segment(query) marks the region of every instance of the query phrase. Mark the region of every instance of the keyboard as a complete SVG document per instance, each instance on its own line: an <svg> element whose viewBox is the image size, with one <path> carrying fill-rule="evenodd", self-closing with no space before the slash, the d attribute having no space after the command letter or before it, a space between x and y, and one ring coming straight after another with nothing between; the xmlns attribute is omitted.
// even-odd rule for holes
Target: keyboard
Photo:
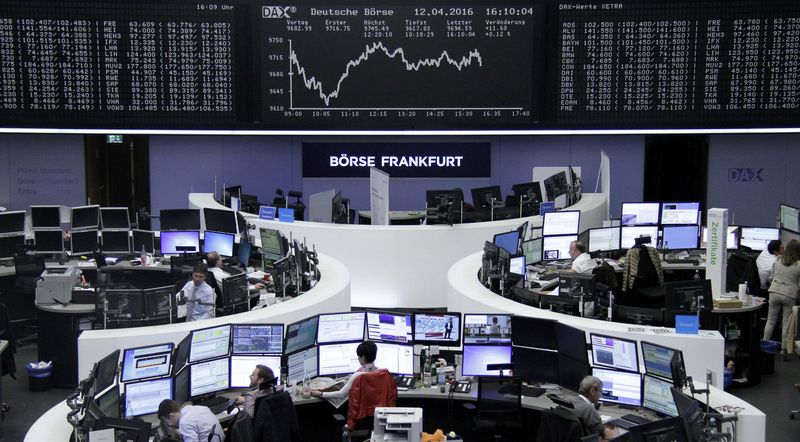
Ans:
<svg viewBox="0 0 800 442"><path fill-rule="evenodd" d="M549 281L555 279L559 277L559 273L548 273L550 274L539 275L537 279L537 280L544 281Z"/></svg>
<svg viewBox="0 0 800 442"><path fill-rule="evenodd" d="M216 397L195 403L193 405L205 406L209 408L214 414L218 414L226 410L230 400L222 396L216 396Z"/></svg>
<svg viewBox="0 0 800 442"><path fill-rule="evenodd" d="M523 385L521 388L521 393L523 396L532 397L538 397L542 395L546 390L542 388L530 386Z"/></svg>
<svg viewBox="0 0 800 442"><path fill-rule="evenodd" d="M644 417L637 415L631 414L627 414L621 417L621 419L638 424L643 424L648 423L651 421L650 420Z"/></svg>
<svg viewBox="0 0 800 442"><path fill-rule="evenodd" d="M221 268L222 270L230 275L235 275L241 273L241 270L231 266L222 265Z"/></svg>
<svg viewBox="0 0 800 442"><path fill-rule="evenodd" d="M695 259L665 259L664 261L665 263L674 264L686 264L699 265L699 261Z"/></svg>

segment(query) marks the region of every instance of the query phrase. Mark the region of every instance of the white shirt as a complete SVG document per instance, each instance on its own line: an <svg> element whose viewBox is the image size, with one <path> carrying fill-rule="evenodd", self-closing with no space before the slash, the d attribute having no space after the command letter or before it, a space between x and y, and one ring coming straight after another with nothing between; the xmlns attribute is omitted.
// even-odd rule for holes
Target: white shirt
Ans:
<svg viewBox="0 0 800 442"><path fill-rule="evenodd" d="M590 273L596 266L597 268L597 263L593 260L589 254L584 252L574 259L570 268L577 273Z"/></svg>
<svg viewBox="0 0 800 442"><path fill-rule="evenodd" d="M774 264L778 257L769 253L767 249L764 249L759 255L756 260L760 282L761 289L768 289L772 280Z"/></svg>
<svg viewBox="0 0 800 442"><path fill-rule="evenodd" d="M187 322L213 318L215 317L215 294L212 288L204 280L199 287L195 286L193 280L189 280L185 285L182 290L187 299L187 313L186 320Z"/></svg>
<svg viewBox="0 0 800 442"><path fill-rule="evenodd" d="M179 424L179 430L184 442L206 442L213 430L214 435L211 440L213 442L224 442L225 436L218 418L214 415L208 407L200 406L186 406L181 409L181 418Z"/></svg>
<svg viewBox="0 0 800 442"><path fill-rule="evenodd" d="M229 277L230 275L219 267L212 267L208 269L214 276L218 286L222 290L223 283L223 279ZM255 284L248 284L248 291L256 291Z"/></svg>
<svg viewBox="0 0 800 442"><path fill-rule="evenodd" d="M354 372L340 390L336 391L328 392L322 392L322 398L333 398L337 399L349 397L349 392L356 377L364 373L376 370L376 368L373 363L368 363L360 367L358 371Z"/></svg>

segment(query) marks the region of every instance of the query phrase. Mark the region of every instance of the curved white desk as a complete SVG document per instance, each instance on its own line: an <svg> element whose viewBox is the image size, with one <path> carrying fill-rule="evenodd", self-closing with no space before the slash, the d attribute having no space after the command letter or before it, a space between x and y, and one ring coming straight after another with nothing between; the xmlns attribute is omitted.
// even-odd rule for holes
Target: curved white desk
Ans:
<svg viewBox="0 0 800 442"><path fill-rule="evenodd" d="M352 305L363 307L391 307L419 308L442 307L447 305L447 271L455 262L479 248L496 234L515 229L527 221L530 226L542 226L542 216L489 222L449 225L374 226L370 225L344 225L298 221L293 223L260 220L254 215L245 214L249 223L259 227L276 229L299 240L306 239L309 244L341 261L352 273ZM584 194L581 201L568 209L581 211L580 230L601 226L606 216L607 201L604 194ZM226 208L214 200L213 194L191 193L189 197L190 208ZM256 232L251 232L255 237L256 245L260 245L260 235Z"/></svg>
<svg viewBox="0 0 800 442"><path fill-rule="evenodd" d="M350 273L340 262L320 253L318 269L322 277L312 289L293 299L261 309L202 321L133 328L84 331L78 339L78 368L79 380L88 376L94 363L115 350L171 342L176 343L183 339L191 330L231 323L280 323L287 324L322 313L350 311Z"/></svg>

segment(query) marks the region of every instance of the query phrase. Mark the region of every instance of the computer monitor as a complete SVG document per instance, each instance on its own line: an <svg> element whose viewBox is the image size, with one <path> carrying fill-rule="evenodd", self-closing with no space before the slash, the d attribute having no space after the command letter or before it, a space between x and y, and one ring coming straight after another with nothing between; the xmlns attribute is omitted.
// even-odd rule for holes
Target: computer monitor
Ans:
<svg viewBox="0 0 800 442"><path fill-rule="evenodd" d="M680 390L673 387L671 390L678 414L683 423L689 441L697 441L704 440L704 415L697 400L681 392Z"/></svg>
<svg viewBox="0 0 800 442"><path fill-rule="evenodd" d="M199 231L162 231L160 235L160 248L163 255L181 254L188 253L197 253L200 249L200 240Z"/></svg>
<svg viewBox="0 0 800 442"><path fill-rule="evenodd" d="M134 253L140 253L143 248L146 253L155 254L155 235L153 231L138 230L134 229L132 232L132 249Z"/></svg>
<svg viewBox="0 0 800 442"><path fill-rule="evenodd" d="M426 204L429 209L442 207L451 205L458 210L460 210L461 203L463 202L463 191L460 189L452 189L448 190L426 190Z"/></svg>
<svg viewBox="0 0 800 442"><path fill-rule="evenodd" d="M118 387L108 389L105 393L95 396L94 400L95 404L103 414L103 415L116 418L120 417L120 391Z"/></svg>
<svg viewBox="0 0 800 442"><path fill-rule="evenodd" d="M653 375L672 382L672 373L670 364L673 356L678 350L645 341L641 341L642 357L645 369L645 374Z"/></svg>
<svg viewBox="0 0 800 442"><path fill-rule="evenodd" d="M316 342L318 323L318 315L289 324L286 328L285 345L285 353L293 353L299 350L314 346Z"/></svg>
<svg viewBox="0 0 800 442"><path fill-rule="evenodd" d="M17 252L17 251L25 245L25 237L23 233L19 235L5 236L0 236L0 259L14 258L13 257Z"/></svg>
<svg viewBox="0 0 800 442"><path fill-rule="evenodd" d="M411 314L369 311L366 313L367 323L367 339L373 341L380 341L398 343L412 343L413 337L412 318Z"/></svg>
<svg viewBox="0 0 800 442"><path fill-rule="evenodd" d="M639 371L637 344L638 342L621 338L590 333L590 339L593 364L597 366L611 367L616 369L637 372Z"/></svg>
<svg viewBox="0 0 800 442"><path fill-rule="evenodd" d="M70 233L70 252L73 256L90 254L95 252L98 248L98 230L86 230L84 231L74 231Z"/></svg>
<svg viewBox="0 0 800 442"><path fill-rule="evenodd" d="M444 312L440 313L434 312L415 312L413 320L414 326L414 340L415 344L431 345L454 346L460 345L461 314L453 312Z"/></svg>
<svg viewBox="0 0 800 442"><path fill-rule="evenodd" d="M645 374L643 381L643 407L653 411L660 415L672 417L678 416L678 412L673 397L671 393L672 383L654 376Z"/></svg>
<svg viewBox="0 0 800 442"><path fill-rule="evenodd" d="M252 252L252 244L247 240L241 237L239 244L237 252L237 260L243 267L247 267L249 264Z"/></svg>
<svg viewBox="0 0 800 442"><path fill-rule="evenodd" d="M521 183L512 185L512 190L515 194L516 204L523 203L538 203L543 201L540 182L530 182L528 183Z"/></svg>
<svg viewBox="0 0 800 442"><path fill-rule="evenodd" d="M170 364L174 348L174 343L165 343L156 345L127 349L123 350L122 365L120 378L121 382L127 382L150 378L166 376L170 374Z"/></svg>
<svg viewBox="0 0 800 442"><path fill-rule="evenodd" d="M597 228L588 229L588 242L587 247L589 253L598 252L616 251L620 249L621 239L621 231L619 226L615 227Z"/></svg>
<svg viewBox="0 0 800 442"><path fill-rule="evenodd" d="M558 344L557 350L561 354L569 357L584 364L589 367L589 360L585 332L580 329L566 325L557 321L555 324L556 340Z"/></svg>
<svg viewBox="0 0 800 442"><path fill-rule="evenodd" d="M204 240L203 253L209 253L215 250L221 257L229 257L233 256L234 238L234 234L206 230L204 236Z"/></svg>
<svg viewBox="0 0 800 442"><path fill-rule="evenodd" d="M503 202L502 198L500 186L487 186L489 187L475 188L471 189L472 200L474 208L490 209L494 204Z"/></svg>
<svg viewBox="0 0 800 442"><path fill-rule="evenodd" d="M201 230L200 215L200 209L160 209L160 231L173 230Z"/></svg>
<svg viewBox="0 0 800 442"><path fill-rule="evenodd" d="M658 225L654 225L650 226L621 226L621 236L620 249L630 249L634 247L637 238L648 236L651 238L651 245L655 247L658 237Z"/></svg>
<svg viewBox="0 0 800 442"><path fill-rule="evenodd" d="M191 398L195 398L229 389L230 379L230 371L229 360L226 356L222 358L216 359L189 365L189 394Z"/></svg>
<svg viewBox="0 0 800 442"><path fill-rule="evenodd" d="M679 417L658 420L637 425L630 427L625 435L628 442L657 442L661 441L682 442L689 442L683 422Z"/></svg>
<svg viewBox="0 0 800 442"><path fill-rule="evenodd" d="M93 425L92 430L96 431L98 430L113 429L114 439L128 442L148 442L151 429L151 423L142 421L142 422L126 419L105 416L99 418Z"/></svg>
<svg viewBox="0 0 800 442"><path fill-rule="evenodd" d="M132 320L144 319L146 315L146 310L145 301L142 295L142 290L134 288L126 288L120 289L110 288L105 290L106 312L109 317L113 315L116 319L125 321Z"/></svg>
<svg viewBox="0 0 800 442"><path fill-rule="evenodd" d="M104 390L115 383L120 353L120 350L115 350L97 362L94 374L95 382L95 387L94 391L99 392Z"/></svg>
<svg viewBox="0 0 800 442"><path fill-rule="evenodd" d="M361 364L359 362L356 352L359 342L351 342L353 343L326 344L318 346L318 376L333 376L338 375L351 374L360 368Z"/></svg>
<svg viewBox="0 0 800 442"><path fill-rule="evenodd" d="M628 306L620 304L615 304L613 310L614 321L632 324L663 326L665 323L665 308L655 308L632 306Z"/></svg>
<svg viewBox="0 0 800 442"><path fill-rule="evenodd" d="M548 212L544 214L543 223L543 229L542 233L544 236L563 235L577 235L579 231L580 211L557 211L555 212Z"/></svg>
<svg viewBox="0 0 800 442"><path fill-rule="evenodd" d="M298 352L287 354L287 385L292 386L306 379L312 379L318 376L317 372L318 368L318 354L317 347L312 347Z"/></svg>
<svg viewBox="0 0 800 442"><path fill-rule="evenodd" d="M800 233L800 224L798 220L800 219L800 209L781 203L779 207L779 211L780 227L795 233Z"/></svg>
<svg viewBox="0 0 800 442"><path fill-rule="evenodd" d="M665 202L661 204L661 225L687 225L692 224L697 225L699 222L700 206L700 202Z"/></svg>
<svg viewBox="0 0 800 442"><path fill-rule="evenodd" d="M511 345L463 345L463 351L462 372L464 376L478 376L489 377L500 376L500 370L488 370L486 365L493 364L510 364L512 361L512 349ZM506 376L510 374L508 370L503 370L502 374Z"/></svg>
<svg viewBox="0 0 800 442"><path fill-rule="evenodd" d="M33 229L44 228L60 228L61 226L60 206L54 205L31 205L31 221Z"/></svg>
<svg viewBox="0 0 800 442"><path fill-rule="evenodd" d="M662 228L662 249L677 250L690 250L698 248L699 234L699 229L698 225L667 225Z"/></svg>
<svg viewBox="0 0 800 442"><path fill-rule="evenodd" d="M127 207L101 207L100 210L101 225L103 230L130 230L130 221Z"/></svg>
<svg viewBox="0 0 800 442"><path fill-rule="evenodd" d="M520 346L543 349L554 350L558 350L558 343L556 338L555 325L558 321L547 319L514 315L511 318L512 329L514 332L512 336L512 342L514 346Z"/></svg>
<svg viewBox="0 0 800 442"><path fill-rule="evenodd" d="M558 197L565 194L569 191L569 185L567 179L566 171L561 171L547 178L543 182L545 191L547 195L548 201L553 201Z"/></svg>
<svg viewBox="0 0 800 442"><path fill-rule="evenodd" d="M54 254L60 254L64 253L63 234L62 230L36 230L34 233L35 253Z"/></svg>
<svg viewBox="0 0 800 442"><path fill-rule="evenodd" d="M560 236L545 236L543 239L542 251L543 249L543 261L548 261L570 259L569 251L569 247L571 243L578 240L578 235L562 235Z"/></svg>
<svg viewBox="0 0 800 442"><path fill-rule="evenodd" d="M281 354L283 350L283 324L234 324L232 331L233 335L232 354Z"/></svg>
<svg viewBox="0 0 800 442"><path fill-rule="evenodd" d="M186 364L188 360L189 351L191 339L191 333L188 333L175 347L174 354L172 360L172 368L171 373L174 377L180 369L181 370Z"/></svg>
<svg viewBox="0 0 800 442"><path fill-rule="evenodd" d="M20 233L24 233L25 229L25 221L26 211L8 211L6 212L0 212L0 234Z"/></svg>
<svg viewBox="0 0 800 442"><path fill-rule="evenodd" d="M592 367L592 375L600 379L603 383L602 394L600 398L600 402L618 404L627 406L638 407L642 405L642 382L641 375L637 372L629 372L597 367Z"/></svg>
<svg viewBox="0 0 800 442"><path fill-rule="evenodd" d="M523 254L522 256L510 257L508 271L510 274L519 275L525 278L527 273L526 270L526 258Z"/></svg>
<svg viewBox="0 0 800 442"><path fill-rule="evenodd" d="M622 202L621 219L621 225L624 226L651 225L659 225L659 217L660 203L656 202Z"/></svg>
<svg viewBox="0 0 800 442"><path fill-rule="evenodd" d="M692 280L664 282L666 308L668 312L675 313L695 313L699 311L712 309L711 281L706 279L704 280Z"/></svg>
<svg viewBox="0 0 800 442"><path fill-rule="evenodd" d="M539 262L542 260L543 238L537 238L530 240L522 242L522 252L526 260L526 264L534 264Z"/></svg>
<svg viewBox="0 0 800 442"><path fill-rule="evenodd" d="M674 352L670 361L670 368L673 386L679 389L685 389L688 385L688 379L683 358L682 352Z"/></svg>
<svg viewBox="0 0 800 442"><path fill-rule="evenodd" d="M115 231L109 231L103 230L101 232L102 248L104 254L131 254L130 237L129 232L125 230Z"/></svg>
<svg viewBox="0 0 800 442"><path fill-rule="evenodd" d="M90 229L98 229L99 225L99 205L92 205L90 206L75 207L71 208L71 230Z"/></svg>
<svg viewBox="0 0 800 442"><path fill-rule="evenodd" d="M413 375L414 367L414 356L413 345L382 342L376 342L377 352L375 363L374 361L375 366L387 369L392 375Z"/></svg>
<svg viewBox="0 0 800 442"><path fill-rule="evenodd" d="M531 348L514 345L512 348L512 362L514 366L514 376L518 377L528 382L558 383L558 352L554 350L549 350L537 348Z"/></svg>
<svg viewBox="0 0 800 442"><path fill-rule="evenodd" d="M260 228L261 250L262 255L267 259L274 261L276 261L286 256L287 252L280 231L272 229Z"/></svg>
<svg viewBox="0 0 800 442"><path fill-rule="evenodd" d="M464 314L464 344L512 344L512 330L511 315L503 314Z"/></svg>
<svg viewBox="0 0 800 442"><path fill-rule="evenodd" d="M230 360L230 388L250 388L250 376L256 368L257 365L263 365L272 369L274 376L279 379L281 371L281 355L231 355ZM279 383L276 379L276 384Z"/></svg>
<svg viewBox="0 0 800 442"><path fill-rule="evenodd" d="M506 250L510 255L517 255L519 251L520 247L521 238L518 230L515 230L503 233L495 234L493 240L493 244Z"/></svg>
<svg viewBox="0 0 800 442"><path fill-rule="evenodd" d="M776 228L756 227L741 227L740 245L744 246L756 251L760 251L767 250L768 243L773 240L780 240L780 229Z"/></svg>
<svg viewBox="0 0 800 442"><path fill-rule="evenodd" d="M218 326L194 330L191 331L190 345L188 361L190 363L229 355L230 347L231 324L227 324Z"/></svg>
<svg viewBox="0 0 800 442"><path fill-rule="evenodd" d="M739 248L740 230L738 226L728 226L727 231L726 244L727 250L735 250ZM706 226L702 226L702 234L700 248L705 249L707 248L708 236L708 230Z"/></svg>
<svg viewBox="0 0 800 442"><path fill-rule="evenodd" d="M595 287L597 283L597 276L591 273L559 272L559 284L558 293L560 297L573 299L577 301L583 298L584 302L591 301L595 291Z"/></svg>
<svg viewBox="0 0 800 442"><path fill-rule="evenodd" d="M574 391L578 391L580 383L584 377L590 374L591 370L587 360L585 359L581 360L575 359L560 352L558 354L558 384L562 387Z"/></svg>
<svg viewBox="0 0 800 442"><path fill-rule="evenodd" d="M190 400L189 389L189 366L187 365L173 375L174 383L174 400L180 404L182 404Z"/></svg>
<svg viewBox="0 0 800 442"><path fill-rule="evenodd" d="M365 316L365 312L345 312L341 313L336 313L319 315L318 324L317 340L318 344L329 343L357 341L364 341Z"/></svg>
<svg viewBox="0 0 800 442"><path fill-rule="evenodd" d="M125 400L124 415L126 418L148 414L157 413L160 402L166 399L173 400L173 380L170 376L166 378L150 380L125 384Z"/></svg>
<svg viewBox="0 0 800 442"><path fill-rule="evenodd" d="M202 208L205 224L205 229L215 231L233 234L237 234L237 227L236 212L232 210L222 209Z"/></svg>

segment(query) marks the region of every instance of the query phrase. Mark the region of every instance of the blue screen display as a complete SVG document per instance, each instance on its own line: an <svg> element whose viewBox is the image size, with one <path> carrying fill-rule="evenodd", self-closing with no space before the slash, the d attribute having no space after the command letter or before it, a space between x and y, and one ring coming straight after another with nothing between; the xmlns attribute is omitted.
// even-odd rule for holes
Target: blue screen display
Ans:
<svg viewBox="0 0 800 442"><path fill-rule="evenodd" d="M519 242L519 232L515 230L510 232L494 235L494 243L495 245L504 249L511 255L516 255Z"/></svg>
<svg viewBox="0 0 800 442"><path fill-rule="evenodd" d="M196 253L200 250L200 240L198 231L162 231L160 237L160 248L162 254L171 254Z"/></svg>
<svg viewBox="0 0 800 442"><path fill-rule="evenodd" d="M209 253L215 250L220 256L227 257L231 257L233 253L234 235L230 234L211 231L206 231L204 237L204 253Z"/></svg>
<svg viewBox="0 0 800 442"><path fill-rule="evenodd" d="M663 238L662 240L663 248L676 249L694 249L698 248L699 230L697 225L692 225L688 226L663 226Z"/></svg>

